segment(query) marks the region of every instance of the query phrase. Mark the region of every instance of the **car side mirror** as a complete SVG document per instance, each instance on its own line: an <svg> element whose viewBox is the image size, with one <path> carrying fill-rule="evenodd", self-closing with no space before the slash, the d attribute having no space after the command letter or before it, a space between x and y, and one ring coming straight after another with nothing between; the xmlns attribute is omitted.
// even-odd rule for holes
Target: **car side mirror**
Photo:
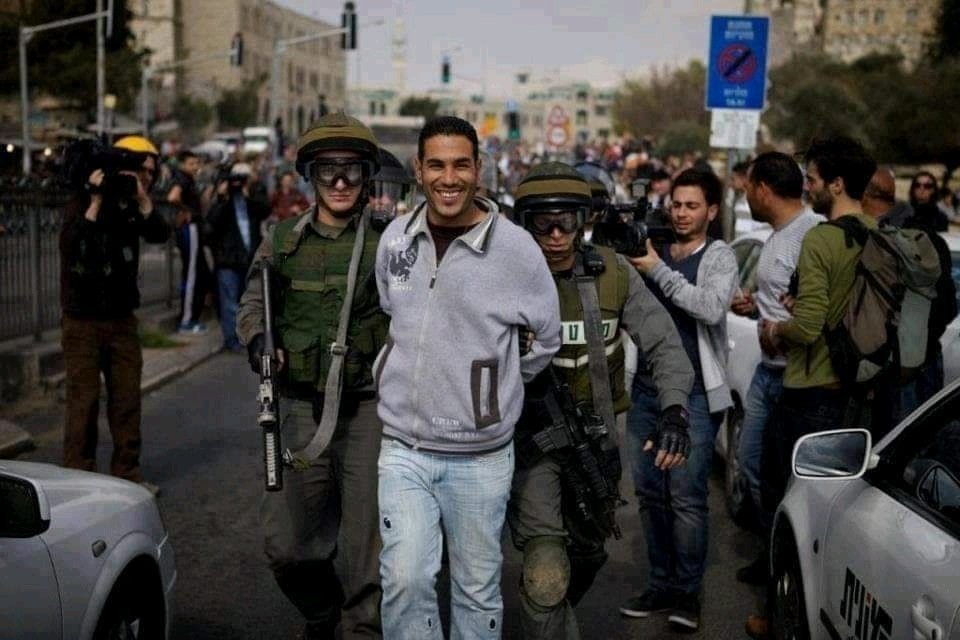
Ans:
<svg viewBox="0 0 960 640"><path fill-rule="evenodd" d="M41 487L36 483L26 478L4 474L0 474L0 538L30 538L44 533L50 527L50 510L49 503Z"/></svg>
<svg viewBox="0 0 960 640"><path fill-rule="evenodd" d="M833 479L851 479L861 477L868 469L876 465L876 458L871 453L872 441L871 434L865 429L845 429L809 434L800 438L794 447L792 460L793 474L800 478Z"/></svg>

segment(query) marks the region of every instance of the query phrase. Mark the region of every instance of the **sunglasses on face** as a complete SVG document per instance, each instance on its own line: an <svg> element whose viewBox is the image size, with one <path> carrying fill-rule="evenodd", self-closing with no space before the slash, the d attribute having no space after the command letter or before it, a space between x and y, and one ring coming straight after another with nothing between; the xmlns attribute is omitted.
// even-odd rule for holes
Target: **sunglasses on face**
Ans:
<svg viewBox="0 0 960 640"><path fill-rule="evenodd" d="M573 211L539 213L529 214L529 228L531 232L537 235L547 235L551 234L554 228L558 228L562 233L567 234L575 232L579 227L580 213Z"/></svg>
<svg viewBox="0 0 960 640"><path fill-rule="evenodd" d="M350 187L360 186L370 174L370 164L357 159L343 159L331 158L316 160L312 165L310 174L313 181L323 186L332 187L341 179Z"/></svg>

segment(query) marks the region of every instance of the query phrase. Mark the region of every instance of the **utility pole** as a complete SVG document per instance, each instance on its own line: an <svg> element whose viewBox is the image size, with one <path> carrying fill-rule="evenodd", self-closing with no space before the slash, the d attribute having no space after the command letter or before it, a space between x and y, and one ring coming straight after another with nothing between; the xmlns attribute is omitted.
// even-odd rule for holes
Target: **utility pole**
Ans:
<svg viewBox="0 0 960 640"><path fill-rule="evenodd" d="M94 13L32 26L20 26L19 31L19 55L21 102L21 127L23 151L22 168L24 175L29 175L31 168L29 129L29 114L27 46L34 34L44 31L60 28L91 21L97 21L98 41L98 124L102 135L103 113L103 91L101 87L101 80L103 72L102 55L103 45L103 34L99 20L106 17L109 12L102 9L103 0L97 0L98 11ZM112 8L112 2L122 0L110 0Z"/></svg>
<svg viewBox="0 0 960 640"><path fill-rule="evenodd" d="M104 5L104 0L97 0L96 21L96 26L97 38L96 42L97 48L97 73L96 77L97 87L97 130L98 136L102 139L104 134L105 116L104 98L105 92L105 44L104 21L105 16ZM123 0L112 0L118 2Z"/></svg>

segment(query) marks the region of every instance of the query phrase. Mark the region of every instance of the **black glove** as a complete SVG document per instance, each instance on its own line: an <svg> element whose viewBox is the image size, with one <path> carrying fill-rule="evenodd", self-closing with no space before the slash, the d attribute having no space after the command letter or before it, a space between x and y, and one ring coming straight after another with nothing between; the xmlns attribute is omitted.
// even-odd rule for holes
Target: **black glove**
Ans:
<svg viewBox="0 0 960 640"><path fill-rule="evenodd" d="M518 340L520 357L526 355L532 348L534 339L532 330L528 326L522 325L518 325Z"/></svg>
<svg viewBox="0 0 960 640"><path fill-rule="evenodd" d="M656 439L657 448L665 451L669 454L679 454L687 458L690 449L689 426L686 409L679 405L671 405L662 412L658 432Z"/></svg>
<svg viewBox="0 0 960 640"><path fill-rule="evenodd" d="M247 345L248 359L251 368L254 373L260 375L261 373L261 360L264 350L265 337L263 333L259 333L254 336Z"/></svg>

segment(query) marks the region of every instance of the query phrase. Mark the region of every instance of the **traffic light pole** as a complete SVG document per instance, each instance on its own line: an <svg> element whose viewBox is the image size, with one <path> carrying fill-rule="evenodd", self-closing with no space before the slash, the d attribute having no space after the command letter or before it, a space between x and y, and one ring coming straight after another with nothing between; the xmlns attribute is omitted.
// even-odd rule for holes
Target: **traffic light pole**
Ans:
<svg viewBox="0 0 960 640"><path fill-rule="evenodd" d="M141 76L141 112L143 136L149 138L149 118L150 110L149 87L150 80L158 73L194 63L220 58L226 55L230 57L237 55L237 48L232 48L225 51L187 58L179 60L144 67Z"/></svg>
<svg viewBox="0 0 960 640"><path fill-rule="evenodd" d="M269 125L273 126L276 122L277 116L282 115L283 111L279 106L280 96L279 88L282 75L282 62L288 48L328 37L344 34L348 32L347 28L341 27L295 38L280 40L275 41L272 63Z"/></svg>
<svg viewBox="0 0 960 640"><path fill-rule="evenodd" d="M19 31L19 54L21 105L21 128L23 153L22 160L22 169L25 176L29 174L32 168L31 164L29 130L29 114L27 45L36 33L96 20L99 33L100 19L109 17L109 10L101 10L103 0L98 0L98 12L32 26L20 26ZM102 62L99 53L102 31L98 37L98 86L99 84L99 75L102 71ZM98 92L98 117L102 107L102 93ZM102 128L102 116L98 118L98 122Z"/></svg>
<svg viewBox="0 0 960 640"><path fill-rule="evenodd" d="M103 138L105 122L105 107L104 103L105 87L105 36L103 28L103 21L105 14L110 15L104 9L104 0L97 0L97 17L96 26L97 38L96 42L97 48L97 73L96 77L97 99L97 129L98 137Z"/></svg>

